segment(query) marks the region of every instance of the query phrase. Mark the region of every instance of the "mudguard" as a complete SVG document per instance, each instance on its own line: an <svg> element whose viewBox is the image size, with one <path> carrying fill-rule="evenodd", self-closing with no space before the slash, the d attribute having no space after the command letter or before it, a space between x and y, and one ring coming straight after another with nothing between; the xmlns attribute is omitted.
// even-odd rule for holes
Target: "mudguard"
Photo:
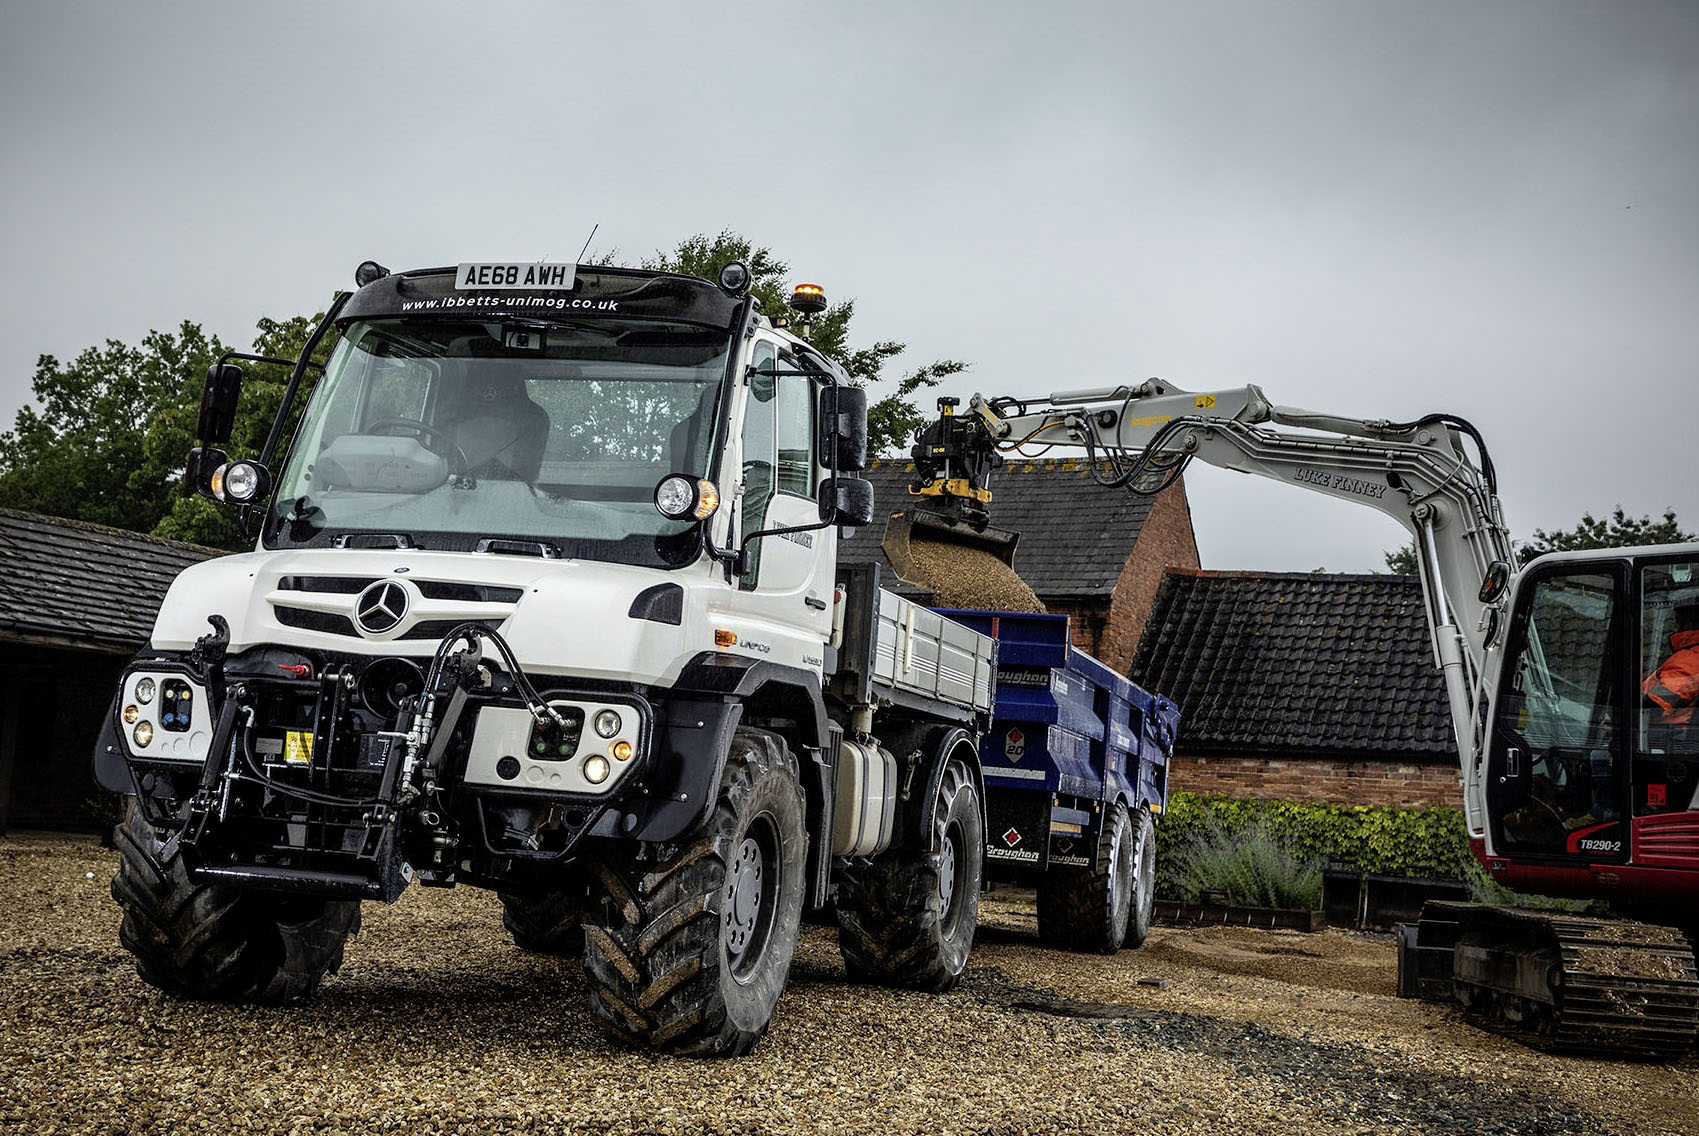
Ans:
<svg viewBox="0 0 1699 1136"><path fill-rule="evenodd" d="M899 798L893 845L899 847L918 847L928 852L936 851L932 844L935 833L931 822L947 762L957 751L967 763L977 791L982 824L986 823L986 792L978 757L977 738L963 727L928 723L895 732L879 739L896 757L900 764L906 764L912 754L917 764L913 778Z"/></svg>

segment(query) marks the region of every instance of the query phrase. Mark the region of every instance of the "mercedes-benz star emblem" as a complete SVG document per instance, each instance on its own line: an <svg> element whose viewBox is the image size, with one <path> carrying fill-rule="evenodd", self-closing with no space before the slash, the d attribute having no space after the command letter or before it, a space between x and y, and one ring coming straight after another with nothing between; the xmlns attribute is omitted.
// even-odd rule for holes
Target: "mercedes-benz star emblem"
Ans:
<svg viewBox="0 0 1699 1136"><path fill-rule="evenodd" d="M392 580L385 580L372 584L361 593L355 606L355 619L361 630L368 634L377 635L393 630L401 621L409 608L408 592L400 583Z"/></svg>

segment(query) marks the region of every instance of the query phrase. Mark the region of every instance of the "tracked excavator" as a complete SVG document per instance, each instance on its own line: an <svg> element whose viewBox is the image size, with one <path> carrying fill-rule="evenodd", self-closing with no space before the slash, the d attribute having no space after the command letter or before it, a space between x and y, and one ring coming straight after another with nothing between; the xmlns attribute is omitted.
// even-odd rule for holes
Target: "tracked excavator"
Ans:
<svg viewBox="0 0 1699 1136"><path fill-rule="evenodd" d="M1430 902L1399 942L1400 993L1454 1002L1477 1024L1553 1051L1662 1059L1685 1053L1699 1031L1699 983L1692 936L1699 924L1699 677L1699 543L1548 554L1517 570L1489 453L1478 431L1461 417L1438 414L1407 422L1354 418L1273 405L1258 387L1194 393L1154 378L1141 384L1055 393L1035 401L974 396L963 412L952 399L916 437L913 506L890 519L884 548L900 575L924 542L963 543L1013 565L1017 534L993 526L993 473L1008 455L1035 456L1055 446L1081 449L1098 484L1153 495L1174 482L1193 459L1377 508L1413 535L1435 660L1443 677L1459 752L1465 816L1473 854L1497 883L1527 895L1604 900L1629 917L1608 919L1479 904Z"/></svg>

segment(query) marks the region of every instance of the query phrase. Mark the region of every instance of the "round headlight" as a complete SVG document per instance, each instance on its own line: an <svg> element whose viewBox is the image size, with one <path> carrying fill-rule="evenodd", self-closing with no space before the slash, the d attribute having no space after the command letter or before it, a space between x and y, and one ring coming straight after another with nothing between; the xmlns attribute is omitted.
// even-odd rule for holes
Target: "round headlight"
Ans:
<svg viewBox="0 0 1699 1136"><path fill-rule="evenodd" d="M156 688L155 681L151 678L144 677L137 681L134 694L136 701L144 705L150 703L154 696Z"/></svg>
<svg viewBox="0 0 1699 1136"><path fill-rule="evenodd" d="M124 707L122 714L123 721L127 724L133 724L137 722L140 716L140 708L133 703Z"/></svg>
<svg viewBox="0 0 1699 1136"><path fill-rule="evenodd" d="M152 724L144 720L135 724L132 736L136 745L141 748L147 747L153 739L154 731Z"/></svg>
<svg viewBox="0 0 1699 1136"><path fill-rule="evenodd" d="M258 500L267 489L268 476L264 468L256 463L247 461L237 461L223 467L223 493L225 499L243 504Z"/></svg>
<svg viewBox="0 0 1699 1136"><path fill-rule="evenodd" d="M607 758L597 754L587 758L583 765L583 772L586 780L593 784L599 784L607 779L611 771L611 767Z"/></svg>
<svg viewBox="0 0 1699 1136"><path fill-rule="evenodd" d="M678 475L672 475L662 480L657 486L655 492L655 505L659 512L670 519L681 520L690 518L696 504L696 485L691 479Z"/></svg>
<svg viewBox="0 0 1699 1136"><path fill-rule="evenodd" d="M613 738L619 731L622 723L622 719L618 712L610 709L605 709L597 713L594 720L594 728L597 734L604 738Z"/></svg>
<svg viewBox="0 0 1699 1136"><path fill-rule="evenodd" d="M723 290L734 295L740 295L747 290L751 282L751 274L749 268L743 262L734 260L724 265L720 271L719 278L720 285Z"/></svg>

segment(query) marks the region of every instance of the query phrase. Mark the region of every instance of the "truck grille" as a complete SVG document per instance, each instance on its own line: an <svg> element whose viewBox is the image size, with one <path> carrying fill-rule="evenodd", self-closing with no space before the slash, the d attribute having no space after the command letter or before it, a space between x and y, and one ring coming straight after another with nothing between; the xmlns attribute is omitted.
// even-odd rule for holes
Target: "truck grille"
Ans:
<svg viewBox="0 0 1699 1136"><path fill-rule="evenodd" d="M495 630L523 595L523 588L457 581L408 580L404 583L415 597L394 638L407 641L435 641L458 625L472 623ZM361 595L370 587L393 577L309 575L284 575L268 598L277 622L286 627L355 639L364 638L354 616Z"/></svg>

